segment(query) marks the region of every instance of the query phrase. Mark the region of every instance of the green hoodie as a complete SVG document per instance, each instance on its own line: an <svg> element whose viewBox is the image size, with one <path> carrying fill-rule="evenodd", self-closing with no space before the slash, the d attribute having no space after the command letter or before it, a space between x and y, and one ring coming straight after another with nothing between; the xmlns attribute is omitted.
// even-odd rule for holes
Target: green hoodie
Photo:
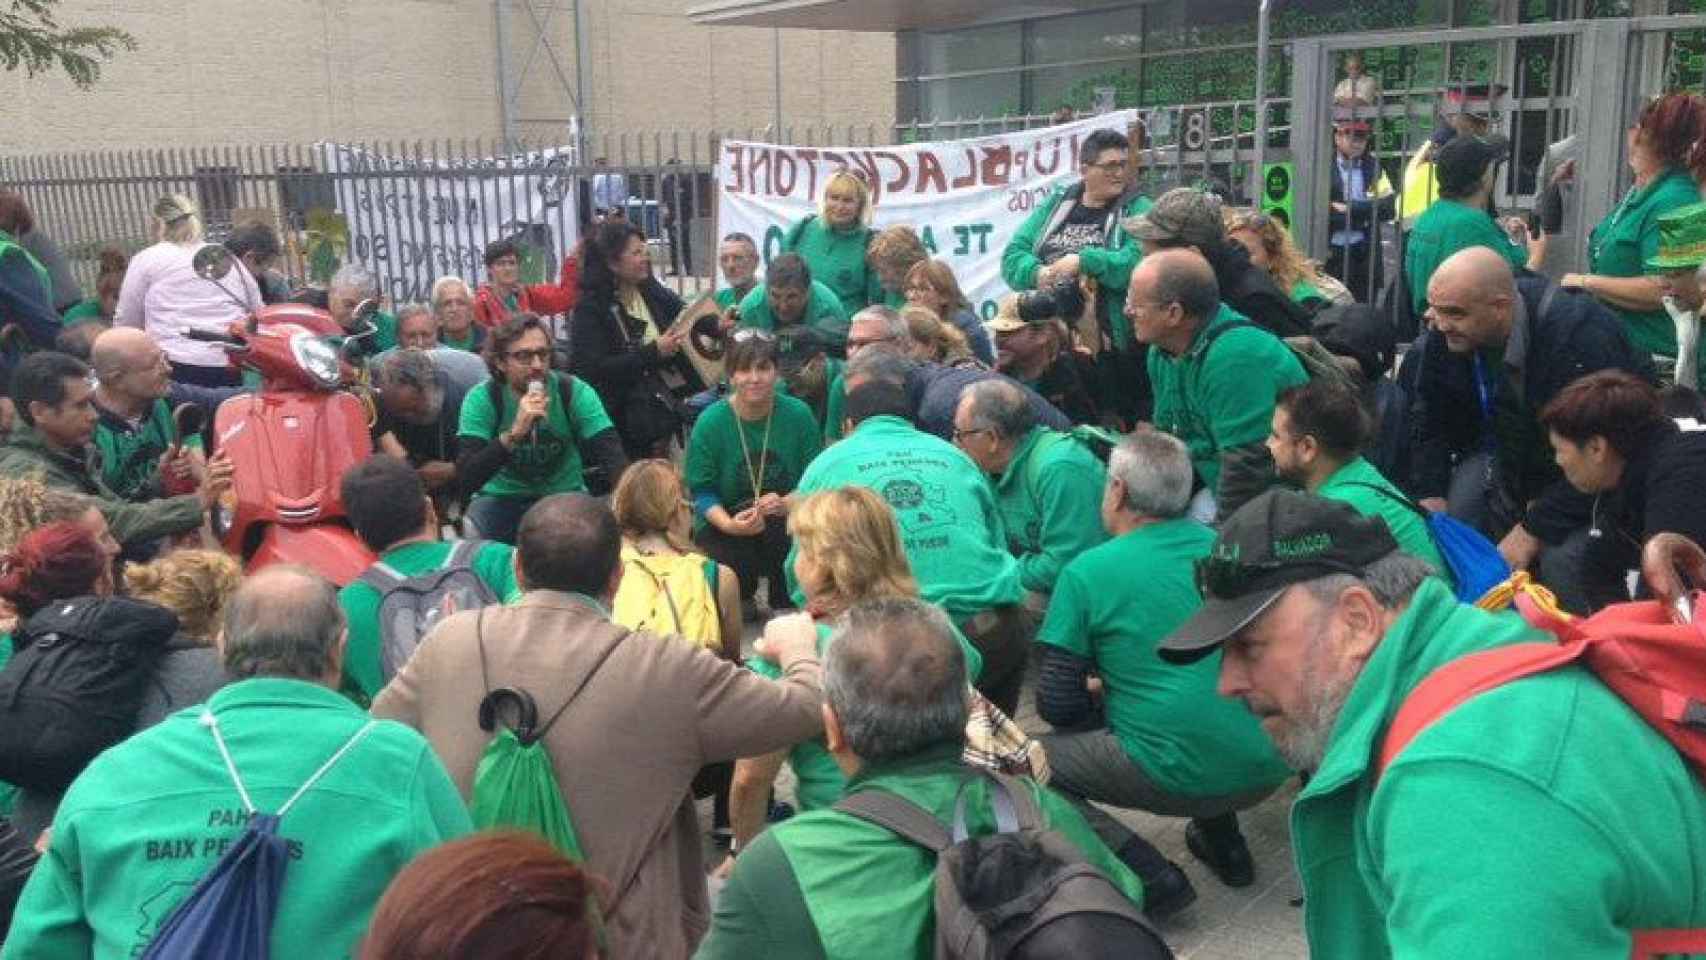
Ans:
<svg viewBox="0 0 1706 960"><path fill-rule="evenodd" d="M801 324L821 331L829 337L831 350L838 353L844 350L850 324L850 315L834 292L821 282L813 280ZM767 288L761 284L746 295L739 305L739 325L773 331L777 330L777 322L769 302Z"/></svg>
<svg viewBox="0 0 1706 960"><path fill-rule="evenodd" d="M1045 594L1052 592L1059 573L1070 560L1107 539L1101 518L1101 504L1107 469L1088 448L1070 435L1038 426L1020 440L1005 471L994 484L1007 535L1008 548L1018 559L1021 581L1027 590Z"/></svg>
<svg viewBox="0 0 1706 960"><path fill-rule="evenodd" d="M1160 348L1148 350L1147 362L1154 393L1154 425L1186 442L1197 475L1222 503L1223 515L1234 507L1225 506L1234 489L1246 499L1263 489L1267 482L1257 475L1259 465L1271 465L1263 445L1270 431L1275 398L1281 390L1307 382L1307 374L1288 346L1272 334L1251 324L1223 303L1217 315L1200 329L1185 352L1176 358ZM1223 482L1223 470L1230 465L1238 474L1230 485Z"/></svg>
<svg viewBox="0 0 1706 960"><path fill-rule="evenodd" d="M1122 351L1133 343L1131 325L1123 313L1126 291L1132 272L1143 256L1139 242L1125 233L1122 224L1125 219L1144 213L1152 206L1150 198L1140 195L1123 197L1124 203L1105 246L1089 247L1079 252L1082 275L1096 278L1101 288L1100 307L1115 344ZM1082 181L1075 186L1058 188L1046 198L1012 236L1003 252L1001 270L1004 281L1015 291L1035 289L1037 272L1044 266L1035 253L1057 218L1064 219L1066 212L1059 209L1069 196L1074 203L1082 196Z"/></svg>
<svg viewBox="0 0 1706 960"><path fill-rule="evenodd" d="M91 446L83 452L82 458L53 451L37 430L20 423L0 447L0 476L40 475L46 486L67 490L95 498L116 540L128 546L195 529L202 521L203 509L199 496L193 493L141 503L129 503L119 498L99 480L101 470L99 452Z"/></svg>
<svg viewBox="0 0 1706 960"><path fill-rule="evenodd" d="M871 304L885 303L885 295L876 270L867 264L866 252L875 231L861 223L845 228L831 228L818 215L812 214L797 222L782 238L781 251L798 254L805 260L815 282L822 282L836 295L848 317Z"/></svg>
<svg viewBox="0 0 1706 960"><path fill-rule="evenodd" d="M882 827L831 809L802 814L766 830L741 854L727 886L717 900L711 929L695 955L698 960L741 960L784 956L792 960L853 960L930 957L935 930L933 855ZM935 746L916 755L862 768L849 783L849 792L867 788L895 793L952 823L960 788L971 771L960 763L960 744ZM1026 780L1049 828L1062 834L1134 904L1142 906L1142 883L1097 837L1077 811L1061 796ZM969 835L982 836L995 830L986 780L979 779L966 788L966 823Z"/></svg>
<svg viewBox="0 0 1706 960"><path fill-rule="evenodd" d="M68 790L53 823L51 843L24 890L3 950L3 960L24 960L138 956L167 917L243 831L247 811L197 705L135 735L97 757ZM382 721L354 746L284 816L279 831L292 848L269 944L273 960L320 960L354 954L377 901L395 874L419 853L472 830L456 786L421 735L395 722ZM295 679L257 678L230 684L208 700L237 770L259 811L273 813L370 719L336 691Z"/></svg>
<svg viewBox="0 0 1706 960"><path fill-rule="evenodd" d="M1436 669L1468 653L1518 642L1551 640L1510 614L1493 615L1457 601L1445 584L1431 578L1422 584L1366 662L1337 719L1323 761L1300 794L1291 812L1293 845L1305 893L1305 931L1314 960L1402 958L1628 958L1632 928L1706 928L1706 794L1673 747L1585 668L1570 667L1506 684L1463 703L1420 734L1376 782L1372 763L1387 728L1407 694Z"/></svg>
<svg viewBox="0 0 1706 960"><path fill-rule="evenodd" d="M801 495L851 485L863 486L880 494L896 512L905 551L924 600L941 606L958 623L994 607L1019 603L1023 596L1018 564L1004 548L1006 536L993 491L977 466L960 450L941 438L923 432L901 417L883 415L865 420L851 433L822 452L807 468L796 489ZM793 551L784 567L793 588Z"/></svg>

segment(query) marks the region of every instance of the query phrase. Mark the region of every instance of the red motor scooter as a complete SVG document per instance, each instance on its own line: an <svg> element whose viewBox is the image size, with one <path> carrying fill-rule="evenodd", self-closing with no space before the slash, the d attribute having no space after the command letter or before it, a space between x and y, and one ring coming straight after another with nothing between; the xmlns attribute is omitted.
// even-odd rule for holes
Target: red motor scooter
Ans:
<svg viewBox="0 0 1706 960"><path fill-rule="evenodd" d="M356 578L377 558L348 527L339 486L346 469L367 459L372 451L369 404L343 388L342 361L334 340L347 334L326 311L300 304L277 304L254 310L228 334L190 331L185 336L225 347L232 362L262 376L260 391L230 398L221 404L214 419L214 447L229 456L234 466L234 487L213 510L212 529L226 550L242 559L248 572L283 561L307 566L341 587ZM194 256L195 272L218 286L232 268L232 256L220 245L207 245ZM370 302L357 309L357 318L370 317L378 304Z"/></svg>

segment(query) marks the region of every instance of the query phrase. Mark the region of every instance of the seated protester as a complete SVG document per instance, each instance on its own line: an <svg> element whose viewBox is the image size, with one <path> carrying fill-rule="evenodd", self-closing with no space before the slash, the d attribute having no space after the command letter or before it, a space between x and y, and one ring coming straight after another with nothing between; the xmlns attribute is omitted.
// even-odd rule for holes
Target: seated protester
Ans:
<svg viewBox="0 0 1706 960"><path fill-rule="evenodd" d="M12 377L12 398L20 422L0 445L0 476L18 476L37 472L49 486L95 497L112 530L113 536L127 549L140 549L154 540L198 529L207 510L231 484L231 462L222 455L213 458L195 492L139 503L126 502L104 483L100 449L90 443L98 421L88 367L74 358L51 352L39 352L24 358Z"/></svg>
<svg viewBox="0 0 1706 960"><path fill-rule="evenodd" d="M522 831L482 833L447 843L421 854L397 874L374 910L372 922L360 945L359 960L535 960L544 949L556 960L601 960L599 920L612 894L595 877L540 838Z"/></svg>
<svg viewBox="0 0 1706 960"><path fill-rule="evenodd" d="M511 543L522 514L538 499L554 493L586 490L586 466L602 470L606 477L618 477L627 462L621 442L596 392L585 381L549 369L552 349L548 331L539 317L519 313L488 333L485 358L493 377L464 397L458 433L457 480L465 494L473 497L466 514L481 537Z"/></svg>
<svg viewBox="0 0 1706 960"><path fill-rule="evenodd" d="M1100 837L1144 882L1149 916L1170 914L1196 898L1190 880L1149 843L1091 802L1192 819L1186 831L1187 848L1229 886L1243 887L1253 882L1253 862L1235 813L1261 801L1290 774L1250 716L1236 704L1215 696L1218 659L1181 670L1157 659L1155 649L1201 604L1192 566L1207 554L1214 532L1185 515L1192 479L1189 455L1182 441L1144 426L1113 451L1099 509L1112 539L1073 558L1062 572L1038 636L1042 648L1037 711L1057 732L1043 738L1054 787L1073 799ZM1100 680L1100 698L1089 689L1092 675Z"/></svg>
<svg viewBox="0 0 1706 960"><path fill-rule="evenodd" d="M1392 956L1471 957L1517 952L1532 957L1621 958L1630 956L1634 931L1706 927L1706 793L1676 749L1587 668L1571 666L1515 680L1476 695L1427 726L1381 772L1378 761L1391 718L1424 679L1469 654L1511 644L1557 642L1519 619L1461 604L1422 562L1402 552L1379 520L1361 516L1347 505L1277 489L1250 503L1224 525L1201 571L1205 604L1160 647L1166 660L1193 661L1223 646L1218 693L1244 702L1293 769L1313 772L1292 806L1293 846L1306 899L1304 921L1310 956L1319 960Z"/></svg>
<svg viewBox="0 0 1706 960"><path fill-rule="evenodd" d="M1075 284L1065 285L1003 297L989 328L994 333L997 352L996 369L1031 389L1065 414L1073 423L1094 423L1099 421L1097 370L1094 361L1076 348L1066 319L1082 309L1083 295Z"/></svg>
<svg viewBox="0 0 1706 960"><path fill-rule="evenodd" d="M199 405L210 422L222 402L241 391L237 388L211 388L170 381L171 369L163 351L147 334L132 328L112 328L101 332L90 350L97 384L92 398L98 414L93 440L100 453L101 481L121 498L137 503L195 489L206 474L201 434L181 438L172 414L185 403Z"/></svg>
<svg viewBox="0 0 1706 960"><path fill-rule="evenodd" d="M749 235L739 232L733 232L724 236L718 250L718 266L727 285L715 290L715 301L725 314L732 310L737 311L744 298L758 287L757 270L760 260L756 242Z"/></svg>
<svg viewBox="0 0 1706 960"><path fill-rule="evenodd" d="M1052 429L1069 431L1073 424L1062 412L1033 390L995 371L971 366L913 362L906 356L906 338L901 337L866 350L860 357L850 361L842 373L843 388L850 390L858 381L883 380L900 386L906 393L911 419L923 430L944 440L952 440L955 416L962 393L973 383L994 379L1015 383L1023 390L1040 423Z"/></svg>
<svg viewBox="0 0 1706 960"><path fill-rule="evenodd" d="M1629 599L1628 572L1639 568L1640 545L1655 534L1668 531L1698 541L1706 538L1706 513L1699 509L1699 492L1706 487L1706 432L1697 421L1676 421L1664 416L1658 391L1649 383L1624 371L1604 370L1584 376L1559 391L1538 414L1565 478L1576 490L1593 496L1592 525L1581 572L1581 589L1590 610Z"/></svg>
<svg viewBox="0 0 1706 960"><path fill-rule="evenodd" d="M479 725L479 707L487 691L508 687L531 691L544 718L569 701L564 721L546 728L539 742L548 753L590 873L606 878L619 894L604 919L611 957L679 957L687 955L702 937L709 912L699 822L689 786L706 764L777 750L821 730L821 691L814 633L807 617L779 618L767 627L765 642L778 652L785 679L775 683L674 638L617 626L607 615L622 576L619 530L609 509L586 494L547 497L529 510L520 527L515 566L523 596L519 603L453 616L442 622L373 704L373 716L397 719L426 733L466 799L473 793L476 769L493 734Z"/></svg>
<svg viewBox="0 0 1706 960"><path fill-rule="evenodd" d="M466 281L453 275L437 278L433 285L431 295L431 308L438 325L438 340L443 346L478 355L482 350L486 329L474 321L473 294Z"/></svg>
<svg viewBox="0 0 1706 960"><path fill-rule="evenodd" d="M397 348L404 349L429 350L440 345L438 335L438 323L431 309L424 304L410 303L399 307L396 314L397 324Z"/></svg>
<svg viewBox="0 0 1706 960"><path fill-rule="evenodd" d="M120 291L129 260L128 256L120 249L108 246L97 252L98 264L96 282L96 295L79 301L66 310L62 316L63 328L69 329L88 323L95 323L108 327L113 326Z"/></svg>
<svg viewBox="0 0 1706 960"><path fill-rule="evenodd" d="M939 320L956 328L964 337L970 349L979 361L988 366L994 366L995 354L991 336L959 285L951 266L945 260L927 259L914 264L906 274L904 290L907 304L930 309Z"/></svg>
<svg viewBox="0 0 1706 960"><path fill-rule="evenodd" d="M1344 284L1308 259L1293 241L1290 231L1278 220L1254 209L1224 209L1223 214L1227 240L1244 248L1252 263L1268 273L1278 287L1294 301L1313 313L1333 304L1355 303L1354 298Z"/></svg>
<svg viewBox="0 0 1706 960"><path fill-rule="evenodd" d="M258 286L263 303L268 305L286 302L291 292L288 280L274 268L283 251L277 231L271 224L261 221L249 221L233 227L222 244L233 256L241 261Z"/></svg>
<svg viewBox="0 0 1706 960"><path fill-rule="evenodd" d="M682 299L653 276L643 233L624 221L603 224L583 245L584 271L580 277L581 291L571 325L571 369L597 391L618 431L629 460L667 455L670 442L679 440L683 425L679 399L704 388L700 376L682 349L689 331L671 327L683 308Z"/></svg>
<svg viewBox="0 0 1706 960"><path fill-rule="evenodd" d="M850 812L829 808L803 814L771 827L740 852L728 883L718 898L711 932L695 957L705 960L763 957L816 958L847 957L928 958L936 929L934 857L911 841ZM888 597L853 605L830 641L825 659L825 742L830 756L849 778L848 791L876 790L896 794L951 824L963 812L968 835L981 836L996 830L989 782L961 763L968 709L965 658L948 618L938 609L914 599ZM1135 905L1143 902L1144 888L1065 800L1028 780L1020 780L1048 824Z"/></svg>
<svg viewBox="0 0 1706 960"><path fill-rule="evenodd" d="M804 498L789 519L789 529L799 546L793 563L807 609L815 622L820 657L826 652L835 626L855 604L886 598L919 598L918 588L901 545L899 528L892 508L873 491L854 485L819 492ZM843 796L847 781L819 735L786 750L736 761L731 802L735 829L731 857L754 840L764 826L773 784L785 761L792 769L796 781L794 793L800 812L829 808ZM981 655L955 630L967 663L968 683L975 682L981 673ZM780 676L777 666L759 655L747 663L753 671L774 679Z"/></svg>
<svg viewBox="0 0 1706 960"><path fill-rule="evenodd" d="M845 415L851 427L845 438L824 450L806 469L796 489L802 495L852 484L874 490L895 510L908 560L924 600L941 606L980 653L985 665L977 689L1010 717L1016 710L1027 653L1027 619L1020 604L1025 596L1017 562L1005 549L1006 533L993 491L975 463L949 442L919 431L907 418L912 406L902 385L889 379L851 380Z"/></svg>
<svg viewBox="0 0 1706 960"><path fill-rule="evenodd" d="M1417 432L1413 482L1423 507L1450 512L1494 539L1507 562L1515 569L1533 569L1570 610L1586 610L1585 599L1575 592L1581 558L1589 536L1591 502L1571 488L1555 462L1537 415L1564 387L1587 372L1616 368L1651 379L1650 358L1635 349L1617 316L1585 294L1561 290L1540 276L1513 277L1509 264L1496 252L1476 246L1454 254L1437 269L1428 287L1430 332L1413 347L1423 362L1417 387L1423 414Z"/></svg>
<svg viewBox="0 0 1706 960"><path fill-rule="evenodd" d="M482 253L489 281L480 285L474 299L473 316L479 327L488 330L498 327L513 314L528 313L541 316L568 314L574 309L579 299L581 287L576 251L572 251L563 258L557 283L524 284L520 278L520 245L513 240L501 239L487 244Z"/></svg>
<svg viewBox="0 0 1706 960"><path fill-rule="evenodd" d="M1069 435L1040 426L1019 385L999 380L986 380L966 388L957 411L954 443L991 477L1006 530L1008 549L1018 560L1021 581L1039 611L1045 605L1061 570L1074 557L1105 540L1099 509L1107 470L1087 446Z"/></svg>
<svg viewBox="0 0 1706 960"><path fill-rule="evenodd" d="M867 263L868 251L875 234L870 226L873 210L870 190L864 177L844 167L830 175L824 182L817 213L808 215L792 225L782 238L781 252L795 254L803 259L811 274L821 280L834 295L846 314L851 315L868 306L886 302L878 270ZM768 270L773 271L776 263L773 259Z"/></svg>
<svg viewBox="0 0 1706 960"><path fill-rule="evenodd" d="M693 566L704 585L702 611L685 611L671 590L671 602L666 603L665 619L674 621L666 631L737 663L741 660L742 627L739 578L733 568L710 559L694 549L691 534L693 504L679 469L668 460L655 459L632 462L624 471L611 496L610 505L621 531L624 580L618 591L612 617L633 629L651 626L638 618L631 624L624 615L639 608L626 602L660 592L655 584L676 580L673 571Z"/></svg>
<svg viewBox="0 0 1706 960"><path fill-rule="evenodd" d="M813 279L812 271L805 260L794 254L782 254L773 259L767 269L763 285L752 290L739 304L739 325L778 332L796 326L813 328L828 338L833 356L841 356L845 353L850 317L849 312L829 287Z"/></svg>
<svg viewBox="0 0 1706 960"><path fill-rule="evenodd" d="M908 305L900 309L899 314L906 325L908 334L907 353L910 358L921 363L937 363L947 366L971 366L986 369L990 366L976 355L964 333L954 325L939 318L935 311L921 306Z"/></svg>
<svg viewBox="0 0 1706 960"><path fill-rule="evenodd" d="M928 259L929 253L915 229L911 225L899 224L875 232L867 248L866 257L867 265L875 272L884 296L874 302L898 310L907 303L905 288L907 277L914 267Z"/></svg>
<svg viewBox="0 0 1706 960"><path fill-rule="evenodd" d="M396 440L440 509L448 508L462 499L461 485L457 482L456 466L459 456L459 437L462 406L469 390L479 388L460 381L437 362L441 354L453 354L450 350L403 349L386 352L370 366L371 383L377 392L379 413L375 431L389 434Z"/></svg>
<svg viewBox="0 0 1706 960"><path fill-rule="evenodd" d="M470 831L470 820L444 768L421 735L395 724L374 721L331 689L341 672L344 624L331 585L304 568L280 564L253 574L229 601L217 644L233 681L197 709L181 711L100 755L70 787L55 819L50 844L24 892L4 953L8 960L141 955L166 920L244 831L252 812L276 813L305 785L284 816L281 831L301 853L286 865L268 942L269 956L282 960L343 955L355 951L373 908L395 873L426 849Z"/></svg>
<svg viewBox="0 0 1706 960"><path fill-rule="evenodd" d="M364 301L380 299L378 278L369 270L358 263L350 263L340 268L328 283L326 308L333 318L346 333L354 334L360 332L355 327L355 312ZM371 314L369 320L373 332L362 341L361 352L363 356L372 356L398 346L397 319L392 313L381 310Z"/></svg>
<svg viewBox="0 0 1706 960"><path fill-rule="evenodd" d="M760 577L768 582L769 610L791 607L782 566L791 546L786 530L791 496L805 469L821 450L821 431L807 404L778 390L777 341L765 330L736 331L724 360L731 387L729 395L710 406L696 421L686 455L685 478L694 505L695 542L709 556L734 570L740 581L741 608L747 620L757 620L756 593Z"/></svg>
<svg viewBox="0 0 1706 960"><path fill-rule="evenodd" d="M898 312L886 306L878 305L863 309L853 317L849 330L847 353L850 362L859 355L880 351L889 351L898 356L915 354L904 309ZM847 365L835 361L832 375L826 389L826 396L821 419L825 445L842 438L845 424L846 374Z"/></svg>
<svg viewBox="0 0 1706 960"><path fill-rule="evenodd" d="M1327 381L1317 380L1282 391L1276 400L1267 447L1279 478L1313 495L1345 502L1365 516L1381 518L1403 551L1428 563L1445 582L1455 588L1451 572L1443 560L1420 508L1360 454L1368 439L1369 419L1358 397L1346 387Z"/></svg>
<svg viewBox="0 0 1706 960"><path fill-rule="evenodd" d="M1428 206L1416 222L1405 245L1404 275L1416 316L1428 310L1431 278L1438 269L1459 251L1481 246L1496 253L1512 271L1525 268L1527 252L1513 242L1486 209L1495 190L1500 162L1508 155L1508 145L1476 137L1459 135L1439 149L1434 165L1440 197Z"/></svg>
<svg viewBox="0 0 1706 960"><path fill-rule="evenodd" d="M1247 250L1227 237L1219 197L1197 189L1181 187L1165 193L1146 214L1126 220L1125 230L1141 241L1145 258L1161 250L1192 248L1210 264L1222 300L1228 307L1266 331L1280 337L1310 334L1309 313L1274 282L1267 270L1253 263ZM1155 394L1159 402L1161 387L1155 384Z"/></svg>
<svg viewBox="0 0 1706 960"><path fill-rule="evenodd" d="M340 493L348 519L363 543L378 556L374 566L395 579L415 577L465 564L498 604L516 595L512 547L496 541L476 542L459 551L459 543L441 541L439 519L418 473L398 458L378 454L348 469L341 480ZM389 623L380 617L387 592L365 573L339 590L338 599L348 627L340 690L360 705L368 704L400 666L390 656L391 645L411 646L421 638L401 634L409 625Z"/></svg>
<svg viewBox="0 0 1706 960"><path fill-rule="evenodd" d="M22 197L13 191L2 191L0 195L0 326L16 326L35 348L49 348L61 329L60 316L55 304L54 289L48 269L19 241L20 237L33 231L35 218Z"/></svg>
<svg viewBox="0 0 1706 960"><path fill-rule="evenodd" d="M1190 514L1203 522L1226 515L1272 484L1272 463L1264 444L1271 424L1274 398L1282 389L1304 383L1308 377L1292 351L1272 333L1244 321L1224 307L1211 265L1192 250L1168 250L1149 255L1133 274L1125 310L1138 340L1156 347L1147 356L1156 399L1154 425L1186 442L1200 486Z"/></svg>
<svg viewBox="0 0 1706 960"><path fill-rule="evenodd" d="M1703 300L1706 296L1700 272L1706 265L1706 245L1701 242L1706 236L1706 203L1696 203L1655 217L1658 244L1656 252L1644 262L1645 269L1660 291L1663 309L1671 321L1677 345L1676 386L1691 390L1700 389L1699 366L1701 335L1699 319Z"/></svg>

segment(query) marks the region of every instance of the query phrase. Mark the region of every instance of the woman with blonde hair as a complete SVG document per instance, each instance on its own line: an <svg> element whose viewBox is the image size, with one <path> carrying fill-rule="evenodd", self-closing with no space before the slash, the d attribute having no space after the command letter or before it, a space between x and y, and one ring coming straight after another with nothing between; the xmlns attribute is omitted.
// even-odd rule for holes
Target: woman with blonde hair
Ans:
<svg viewBox="0 0 1706 960"><path fill-rule="evenodd" d="M170 361L175 381L204 386L234 386L241 383L238 373L228 366L226 353L215 344L199 342L186 337L190 331L225 333L231 324L264 304L256 280L238 258L230 257L230 273L215 283L196 275L192 258L205 246L202 223L194 202L179 193L158 198L151 211L150 233L155 242L131 258L120 289L113 323L143 329L155 339Z"/></svg>
<svg viewBox="0 0 1706 960"><path fill-rule="evenodd" d="M995 365L995 351L990 333L963 292L951 267L944 260L926 259L913 264L906 275L903 288L907 304L928 308L941 320L953 326L963 334L973 355L988 367Z"/></svg>
<svg viewBox="0 0 1706 960"><path fill-rule="evenodd" d="M1245 248L1253 264L1269 273L1276 285L1298 304L1313 308L1356 302L1347 287L1306 257L1294 243L1288 229L1276 219L1257 210L1227 208L1223 212L1227 240Z"/></svg>
<svg viewBox="0 0 1706 960"><path fill-rule="evenodd" d="M806 610L816 621L820 656L827 648L837 621L856 603L873 599L920 596L918 586L905 554L895 513L881 496L864 487L848 486L807 495L789 515L789 530L796 544L794 569L806 601ZM735 839L733 853L752 840L763 828L770 789L784 761L791 765L797 780L796 797L801 812L830 807L842 796L847 781L819 736L796 745L790 750L736 761L731 810ZM982 657L962 635L959 639L967 660L968 684L981 673ZM751 670L772 678L781 678L779 666L756 656L747 662Z"/></svg>
<svg viewBox="0 0 1706 960"><path fill-rule="evenodd" d="M906 323L910 340L909 353L913 359L953 367L973 367L987 369L986 365L974 355L964 333L953 325L944 321L932 310L923 306L909 305L900 309L900 316Z"/></svg>
<svg viewBox="0 0 1706 960"><path fill-rule="evenodd" d="M128 565L124 573L125 592L134 598L149 601L168 609L178 616L181 634L209 644L218 632L226 603L242 582L242 570L236 560L220 550L188 549L171 552L149 563Z"/></svg>
<svg viewBox="0 0 1706 960"><path fill-rule="evenodd" d="M848 317L871 304L884 302L884 293L877 271L867 264L868 249L875 234L870 226L872 215L870 189L862 177L844 168L829 176L825 181L817 213L809 215L793 225L783 237L781 251L795 253L805 260L813 278L823 283L836 294Z"/></svg>

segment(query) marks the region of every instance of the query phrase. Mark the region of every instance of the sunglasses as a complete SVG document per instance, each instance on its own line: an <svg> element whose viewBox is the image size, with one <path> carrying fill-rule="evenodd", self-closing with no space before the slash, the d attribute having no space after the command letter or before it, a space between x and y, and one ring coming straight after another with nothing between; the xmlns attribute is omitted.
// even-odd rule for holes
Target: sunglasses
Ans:
<svg viewBox="0 0 1706 960"><path fill-rule="evenodd" d="M730 336L731 341L736 343L757 340L763 342L775 342L776 338L772 332L760 328L746 327L735 330Z"/></svg>
<svg viewBox="0 0 1706 960"><path fill-rule="evenodd" d="M1361 576L1361 569L1350 564L1326 558L1314 558L1304 562L1262 561L1246 561L1212 554L1196 561L1194 566L1195 582L1201 596L1228 599L1239 597L1263 588L1284 585L1264 581L1278 572L1287 571L1295 575L1285 583L1296 583L1330 574L1339 573Z"/></svg>

